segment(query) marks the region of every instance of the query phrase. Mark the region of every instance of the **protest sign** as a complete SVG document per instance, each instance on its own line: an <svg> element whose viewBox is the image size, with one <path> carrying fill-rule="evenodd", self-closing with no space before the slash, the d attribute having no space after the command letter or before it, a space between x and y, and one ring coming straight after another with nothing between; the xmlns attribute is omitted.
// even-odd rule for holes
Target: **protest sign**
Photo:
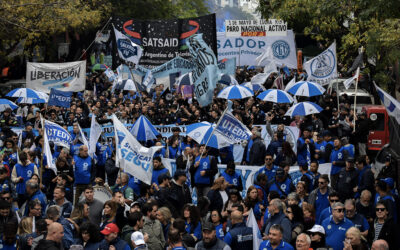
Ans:
<svg viewBox="0 0 400 250"><path fill-rule="evenodd" d="M203 33L205 43L216 53L216 27L215 14L208 15L194 18L165 20L141 20L128 18L118 17L113 18L113 23L115 28L131 39L136 44L143 47L143 53L139 64L147 68L153 68L163 64L174 58L179 56L185 59L190 59L190 54L187 49L186 42L187 38L197 33ZM121 63L117 58L113 58L114 69Z"/></svg>
<svg viewBox="0 0 400 250"><path fill-rule="evenodd" d="M26 80L26 84L27 88L29 88L46 93L50 93L52 88L58 89L64 91L68 91L77 92L85 90L86 78L86 61L76 61L78 62L56 63L39 63L27 62Z"/></svg>
<svg viewBox="0 0 400 250"><path fill-rule="evenodd" d="M259 19L257 20L225 20L226 32L226 37L254 37L277 36L287 36L287 23L282 20L272 19L267 20L263 19Z"/></svg>
<svg viewBox="0 0 400 250"><path fill-rule="evenodd" d="M55 106L69 108L71 100L72 92L67 92L59 90L52 88L50 92L48 104L48 106Z"/></svg>
<svg viewBox="0 0 400 250"><path fill-rule="evenodd" d="M70 148L70 144L72 143L72 138L68 131L59 125L55 123L45 120L44 125L46 133L48 140L54 142L55 145L64 147L69 148Z"/></svg>
<svg viewBox="0 0 400 250"><path fill-rule="evenodd" d="M295 45L294 34L292 30L287 30L287 36L259 37L227 37L224 32L219 32L217 35L218 41L217 39L218 59L227 59L234 58L236 61L236 66L253 65L257 65L256 58L264 52L269 46L272 49L273 59L278 66L286 65L289 68L297 68L296 48ZM259 65L264 66L270 61L266 60Z"/></svg>
<svg viewBox="0 0 400 250"><path fill-rule="evenodd" d="M241 142L250 138L251 134L252 134L250 130L235 117L229 112L226 112L220 119L219 123L215 130L218 134L219 133L225 137L232 143L236 143Z"/></svg>

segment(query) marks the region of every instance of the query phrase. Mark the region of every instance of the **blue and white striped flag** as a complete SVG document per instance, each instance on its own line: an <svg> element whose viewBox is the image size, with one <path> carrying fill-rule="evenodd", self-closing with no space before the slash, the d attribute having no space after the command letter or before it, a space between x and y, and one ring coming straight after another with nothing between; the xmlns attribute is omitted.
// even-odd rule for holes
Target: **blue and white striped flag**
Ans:
<svg viewBox="0 0 400 250"><path fill-rule="evenodd" d="M381 100L383 105L384 105L389 115L396 119L396 120L400 125L400 102L398 101L380 88L375 84L376 89Z"/></svg>

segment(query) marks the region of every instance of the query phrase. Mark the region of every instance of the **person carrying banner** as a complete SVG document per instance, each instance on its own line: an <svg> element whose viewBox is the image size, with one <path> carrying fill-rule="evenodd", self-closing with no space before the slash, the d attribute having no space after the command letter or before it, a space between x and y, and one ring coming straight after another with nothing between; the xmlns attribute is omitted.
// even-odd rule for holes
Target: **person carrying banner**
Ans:
<svg viewBox="0 0 400 250"><path fill-rule="evenodd" d="M95 170L93 162L93 160L88 154L88 148L86 145L82 145L79 149L79 154L74 156L73 165L74 165L75 175L75 179L76 191L74 199L74 204L77 204L80 196L85 189L87 185L91 183L94 179L94 176L93 171Z"/></svg>
<svg viewBox="0 0 400 250"><path fill-rule="evenodd" d="M214 181L214 176L218 171L216 158L208 155L209 148L201 144L199 152L201 154L196 157L194 163L190 168L190 172L192 176L192 180L193 186L197 188L197 193L198 197L206 196L212 185Z"/></svg>

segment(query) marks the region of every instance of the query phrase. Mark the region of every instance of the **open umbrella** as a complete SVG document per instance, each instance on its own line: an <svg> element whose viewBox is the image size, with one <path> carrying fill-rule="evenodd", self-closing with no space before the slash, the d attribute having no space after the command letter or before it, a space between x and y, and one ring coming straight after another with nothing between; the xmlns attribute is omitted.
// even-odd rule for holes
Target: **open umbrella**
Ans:
<svg viewBox="0 0 400 250"><path fill-rule="evenodd" d="M242 99L253 96L254 94L254 92L250 89L244 86L238 85L231 85L233 86L229 86L221 90L217 96L218 98L229 99Z"/></svg>
<svg viewBox="0 0 400 250"><path fill-rule="evenodd" d="M6 109L9 108L13 110L19 107L13 102L7 99L0 99L0 112L2 112Z"/></svg>
<svg viewBox="0 0 400 250"><path fill-rule="evenodd" d="M38 91L36 91L38 94L40 98L33 98L19 97L17 100L18 103L34 104L43 103L47 103L50 96L45 93Z"/></svg>
<svg viewBox="0 0 400 250"><path fill-rule="evenodd" d="M300 81L296 83L289 89L288 88L288 92L296 96L304 96L308 97L322 95L326 90L320 84L308 81Z"/></svg>
<svg viewBox="0 0 400 250"><path fill-rule="evenodd" d="M231 75L227 74L222 74L220 80L218 82L222 84L229 85L238 85L238 83L236 79Z"/></svg>
<svg viewBox="0 0 400 250"><path fill-rule="evenodd" d="M35 98L42 99L42 94L41 96L40 92L27 88L18 88L16 89L15 89L6 94L6 96L10 97L14 97L19 98L19 97L30 98Z"/></svg>
<svg viewBox="0 0 400 250"><path fill-rule="evenodd" d="M323 110L320 106L314 103L310 102L301 102L299 103L294 105L286 112L285 116L289 116L293 117L297 115L304 116L312 114L319 113Z"/></svg>
<svg viewBox="0 0 400 250"><path fill-rule="evenodd" d="M136 121L129 132L136 137L138 141L146 141L156 139L156 136L160 134L159 133L147 118L143 115L141 115Z"/></svg>
<svg viewBox="0 0 400 250"><path fill-rule="evenodd" d="M261 100L270 102L279 103L290 103L294 102L293 98L287 93L284 91L276 89L268 89L257 96L257 98L261 99Z"/></svg>
<svg viewBox="0 0 400 250"><path fill-rule="evenodd" d="M211 135L212 132L216 125L208 122L200 122L202 123L197 123L189 125L186 127L186 131L187 135L200 144L206 144L211 147L219 149L230 145L229 141L223 136L215 132Z"/></svg>

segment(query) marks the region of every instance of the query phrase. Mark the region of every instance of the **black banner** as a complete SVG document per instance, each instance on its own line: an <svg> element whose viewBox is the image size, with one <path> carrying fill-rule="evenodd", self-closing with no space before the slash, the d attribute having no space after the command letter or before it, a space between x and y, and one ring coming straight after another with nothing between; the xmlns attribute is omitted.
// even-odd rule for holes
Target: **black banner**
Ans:
<svg viewBox="0 0 400 250"><path fill-rule="evenodd" d="M145 67L153 68L162 64L178 56L180 56L186 59L190 59L191 57L186 44L186 39L195 34L202 33L204 40L217 56L216 18L215 20L215 14L208 15L194 18L166 20L141 20L119 17L114 17L113 20L114 27L127 36L131 38L133 42L143 47L144 50L141 58L139 64ZM116 49L114 49L113 58L113 69L122 63L119 59Z"/></svg>

